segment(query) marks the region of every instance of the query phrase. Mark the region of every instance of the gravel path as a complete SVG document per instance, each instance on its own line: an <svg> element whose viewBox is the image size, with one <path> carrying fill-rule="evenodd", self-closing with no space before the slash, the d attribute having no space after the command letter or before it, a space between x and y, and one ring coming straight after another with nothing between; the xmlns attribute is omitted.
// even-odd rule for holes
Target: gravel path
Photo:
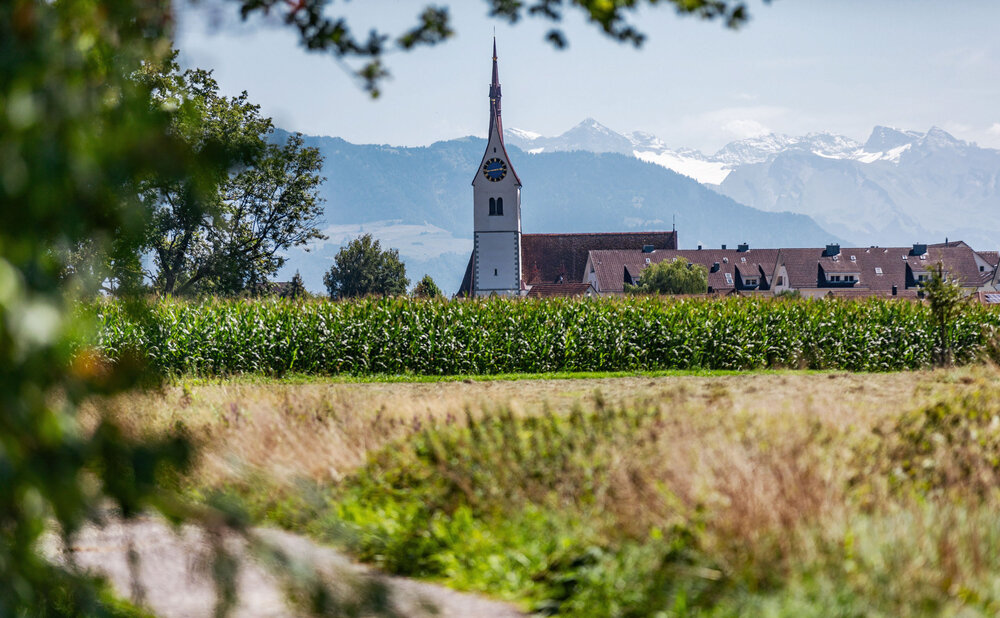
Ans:
<svg viewBox="0 0 1000 618"><path fill-rule="evenodd" d="M69 554L62 551L55 537L47 539L44 550L59 561L74 560L81 568L105 575L122 597L142 600L142 604L164 618L196 618L213 616L216 597L209 558L211 544L206 534L197 528L187 527L177 530L155 518L141 518L126 524L113 522L103 528L89 527L83 530L74 541ZM255 529L254 535L266 545L284 554L290 561L282 570L316 573L343 593L346 582L384 584L390 607L400 616L511 618L524 616L510 605L423 582L383 575L353 562L332 548L321 546L303 537L274 529ZM251 552L246 542L232 535L224 539L225 548L239 558L238 603L231 615L243 618L265 618L303 615L289 608L284 599L281 582ZM137 581L133 581L128 557L130 545L138 558Z"/></svg>

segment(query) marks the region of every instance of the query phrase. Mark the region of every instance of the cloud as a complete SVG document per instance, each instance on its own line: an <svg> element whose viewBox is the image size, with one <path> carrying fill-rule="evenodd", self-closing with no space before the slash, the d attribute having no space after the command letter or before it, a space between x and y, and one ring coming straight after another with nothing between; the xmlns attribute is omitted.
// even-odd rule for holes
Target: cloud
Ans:
<svg viewBox="0 0 1000 618"><path fill-rule="evenodd" d="M987 134L995 136L1000 136L1000 123L994 122L986 131Z"/></svg>
<svg viewBox="0 0 1000 618"><path fill-rule="evenodd" d="M762 136L772 133L771 129L756 120L750 119L737 119L728 122L722 126L723 130L731 134L737 139L743 139Z"/></svg>

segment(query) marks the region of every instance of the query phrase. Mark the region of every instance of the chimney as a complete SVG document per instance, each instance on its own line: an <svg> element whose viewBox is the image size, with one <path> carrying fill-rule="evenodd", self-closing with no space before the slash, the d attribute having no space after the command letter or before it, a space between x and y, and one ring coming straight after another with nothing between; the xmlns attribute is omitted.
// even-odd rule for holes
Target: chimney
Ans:
<svg viewBox="0 0 1000 618"><path fill-rule="evenodd" d="M835 256L840 254L840 244L827 244L823 254L824 257L830 257Z"/></svg>
<svg viewBox="0 0 1000 618"><path fill-rule="evenodd" d="M654 245L643 245L642 250L643 253L653 253L655 248Z"/></svg>
<svg viewBox="0 0 1000 618"><path fill-rule="evenodd" d="M914 243L910 254L915 256L919 256L923 255L927 253L927 245L919 243Z"/></svg>
<svg viewBox="0 0 1000 618"><path fill-rule="evenodd" d="M726 250L727 249L727 245L726 244L722 244L721 247L722 250Z"/></svg>
<svg viewBox="0 0 1000 618"><path fill-rule="evenodd" d="M697 250L702 250L702 244L698 244L697 246Z"/></svg>
<svg viewBox="0 0 1000 618"><path fill-rule="evenodd" d="M738 252L745 252L749 251L749 244L745 242L738 245Z"/></svg>

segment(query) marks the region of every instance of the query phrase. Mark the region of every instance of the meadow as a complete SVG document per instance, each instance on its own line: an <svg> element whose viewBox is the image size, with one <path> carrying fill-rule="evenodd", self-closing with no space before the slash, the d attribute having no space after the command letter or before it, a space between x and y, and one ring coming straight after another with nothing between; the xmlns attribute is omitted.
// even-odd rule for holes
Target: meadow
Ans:
<svg viewBox="0 0 1000 618"><path fill-rule="evenodd" d="M851 616L996 615L1000 610L1000 525L996 518L1000 472L1000 372L988 362L960 368L877 373L786 371L752 372L679 372L596 378L393 382L298 376L289 380L260 377L176 379L157 392L120 396L111 402L112 413L135 435L182 429L198 445L198 462L181 489L199 501L240 506L257 522L298 531L339 546L389 572L424 578L514 601L526 611L569 616L732 615Z"/></svg>

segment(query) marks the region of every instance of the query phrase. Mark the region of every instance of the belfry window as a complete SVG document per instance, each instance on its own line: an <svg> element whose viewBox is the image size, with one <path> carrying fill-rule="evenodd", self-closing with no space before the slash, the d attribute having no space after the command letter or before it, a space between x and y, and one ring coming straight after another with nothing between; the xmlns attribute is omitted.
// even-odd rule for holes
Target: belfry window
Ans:
<svg viewBox="0 0 1000 618"><path fill-rule="evenodd" d="M501 198L497 198L496 201L496 215L503 215L503 199Z"/></svg>
<svg viewBox="0 0 1000 618"><path fill-rule="evenodd" d="M492 216L497 215L497 200L491 197L489 200L489 215Z"/></svg>

